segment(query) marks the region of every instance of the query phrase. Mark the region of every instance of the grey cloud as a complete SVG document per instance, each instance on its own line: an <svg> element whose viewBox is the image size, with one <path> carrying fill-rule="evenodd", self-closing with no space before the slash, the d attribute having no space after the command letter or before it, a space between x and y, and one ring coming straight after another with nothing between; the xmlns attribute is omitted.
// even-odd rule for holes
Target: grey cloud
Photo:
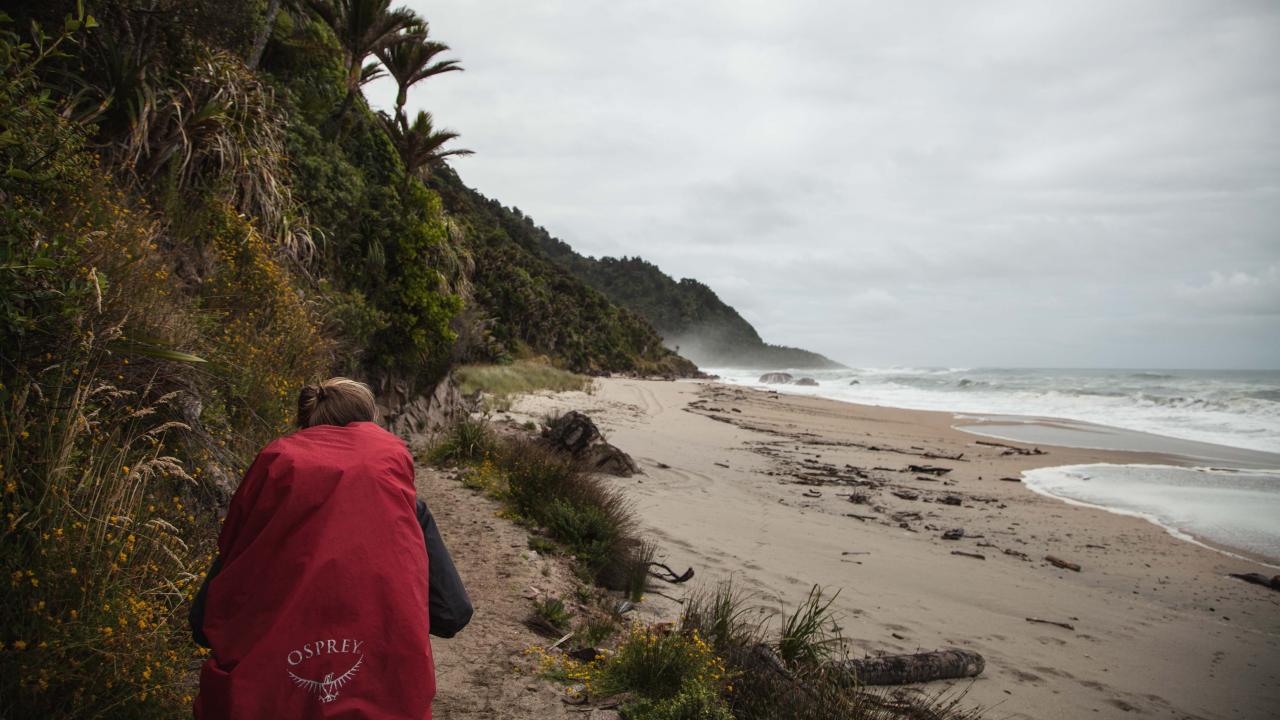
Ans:
<svg viewBox="0 0 1280 720"><path fill-rule="evenodd" d="M431 110L479 154L455 162L468 183L522 210L583 253L644 256L673 275L703 279L754 323L767 340L810 347L853 364L1197 366L1280 367L1280 281L1280 83L1280 6L1270 2L1135 0L1131 2L722 2L409 3L431 20L433 35L453 46L468 72L437 77L411 93L411 104ZM373 89L374 102L389 102L389 87Z"/></svg>

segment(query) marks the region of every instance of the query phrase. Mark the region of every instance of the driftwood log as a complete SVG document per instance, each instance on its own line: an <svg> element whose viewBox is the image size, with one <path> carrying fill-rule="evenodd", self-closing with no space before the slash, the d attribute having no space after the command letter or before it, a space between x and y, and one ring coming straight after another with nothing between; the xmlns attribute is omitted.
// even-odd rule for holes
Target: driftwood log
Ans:
<svg viewBox="0 0 1280 720"><path fill-rule="evenodd" d="M1052 555L1046 555L1044 559L1051 564L1059 568L1070 570L1077 572L1081 572L1081 566L1076 563L1064 560Z"/></svg>
<svg viewBox="0 0 1280 720"><path fill-rule="evenodd" d="M1275 590L1280 591L1280 575L1268 577L1259 573L1246 573L1240 574L1231 572L1230 577L1231 577L1255 584Z"/></svg>
<svg viewBox="0 0 1280 720"><path fill-rule="evenodd" d="M897 685L958 678L975 677L982 673L985 667L985 659L979 653L958 649L949 649L939 651L914 654L872 657L834 662L832 666L847 673L849 681L864 685Z"/></svg>
<svg viewBox="0 0 1280 720"><path fill-rule="evenodd" d="M953 469L939 466L923 465L909 465L906 471L913 473L932 475L938 476L949 473Z"/></svg>

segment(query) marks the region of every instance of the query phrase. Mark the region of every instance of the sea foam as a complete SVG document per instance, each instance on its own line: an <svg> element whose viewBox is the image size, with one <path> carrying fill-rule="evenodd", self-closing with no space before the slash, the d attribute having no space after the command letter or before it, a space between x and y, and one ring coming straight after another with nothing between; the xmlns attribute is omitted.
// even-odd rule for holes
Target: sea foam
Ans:
<svg viewBox="0 0 1280 720"><path fill-rule="evenodd" d="M1224 547L1237 549L1280 565L1280 473L1269 471L1231 470L1150 465L1090 464L1033 469L1023 473L1025 485L1034 491L1068 501L1102 508L1113 512L1141 517L1162 526L1180 538L1208 543L1216 549Z"/></svg>
<svg viewBox="0 0 1280 720"><path fill-rule="evenodd" d="M820 383L818 387L768 386L785 392L812 395L858 403L915 409L940 410L971 414L1014 415L1068 419L1189 440L1280 454L1280 371L1075 370L974 368L860 368L816 371L790 370L795 377L812 376ZM707 369L729 383L757 386L761 370L730 369Z"/></svg>

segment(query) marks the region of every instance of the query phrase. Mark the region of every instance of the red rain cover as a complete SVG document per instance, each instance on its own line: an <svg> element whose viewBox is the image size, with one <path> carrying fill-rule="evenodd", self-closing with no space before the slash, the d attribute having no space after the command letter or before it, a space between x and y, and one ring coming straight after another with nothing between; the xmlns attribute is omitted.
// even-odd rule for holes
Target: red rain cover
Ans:
<svg viewBox="0 0 1280 720"><path fill-rule="evenodd" d="M200 720L279 718L354 718L430 720L435 681L428 626L428 567L422 531L416 520L413 461L402 441L373 423L361 422L342 427L321 425L299 431L270 443L257 457L234 496L218 542L222 568L209 584L204 629L214 653L202 668L194 715Z"/></svg>

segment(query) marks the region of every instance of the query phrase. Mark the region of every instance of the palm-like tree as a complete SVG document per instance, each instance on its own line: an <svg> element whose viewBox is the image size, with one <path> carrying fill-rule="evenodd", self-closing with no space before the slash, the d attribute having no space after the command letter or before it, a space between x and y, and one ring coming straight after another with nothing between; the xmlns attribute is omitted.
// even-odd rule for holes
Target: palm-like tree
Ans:
<svg viewBox="0 0 1280 720"><path fill-rule="evenodd" d="M425 24L413 11L403 8L390 9L391 0L307 0L307 6L333 30L343 50L346 69L347 100L344 104L344 110L361 86L382 73L375 63L364 64L368 57L393 45L410 41L421 41L425 36Z"/></svg>
<svg viewBox="0 0 1280 720"><path fill-rule="evenodd" d="M386 46L376 52L377 57L398 83L396 106L399 110L406 104L408 87L430 77L447 72L463 70L458 60L436 60L437 55L450 50L447 44L426 40L427 28L425 24L419 29L409 30L411 36L400 42Z"/></svg>
<svg viewBox="0 0 1280 720"><path fill-rule="evenodd" d="M459 137L458 133L445 129L434 129L432 114L420 110L411 125L404 113L398 110L393 117L381 111L379 116L385 129L402 159L406 169L406 177L415 176L425 179L432 168L440 166L448 157L471 155L473 151L465 149L443 149L445 144Z"/></svg>

